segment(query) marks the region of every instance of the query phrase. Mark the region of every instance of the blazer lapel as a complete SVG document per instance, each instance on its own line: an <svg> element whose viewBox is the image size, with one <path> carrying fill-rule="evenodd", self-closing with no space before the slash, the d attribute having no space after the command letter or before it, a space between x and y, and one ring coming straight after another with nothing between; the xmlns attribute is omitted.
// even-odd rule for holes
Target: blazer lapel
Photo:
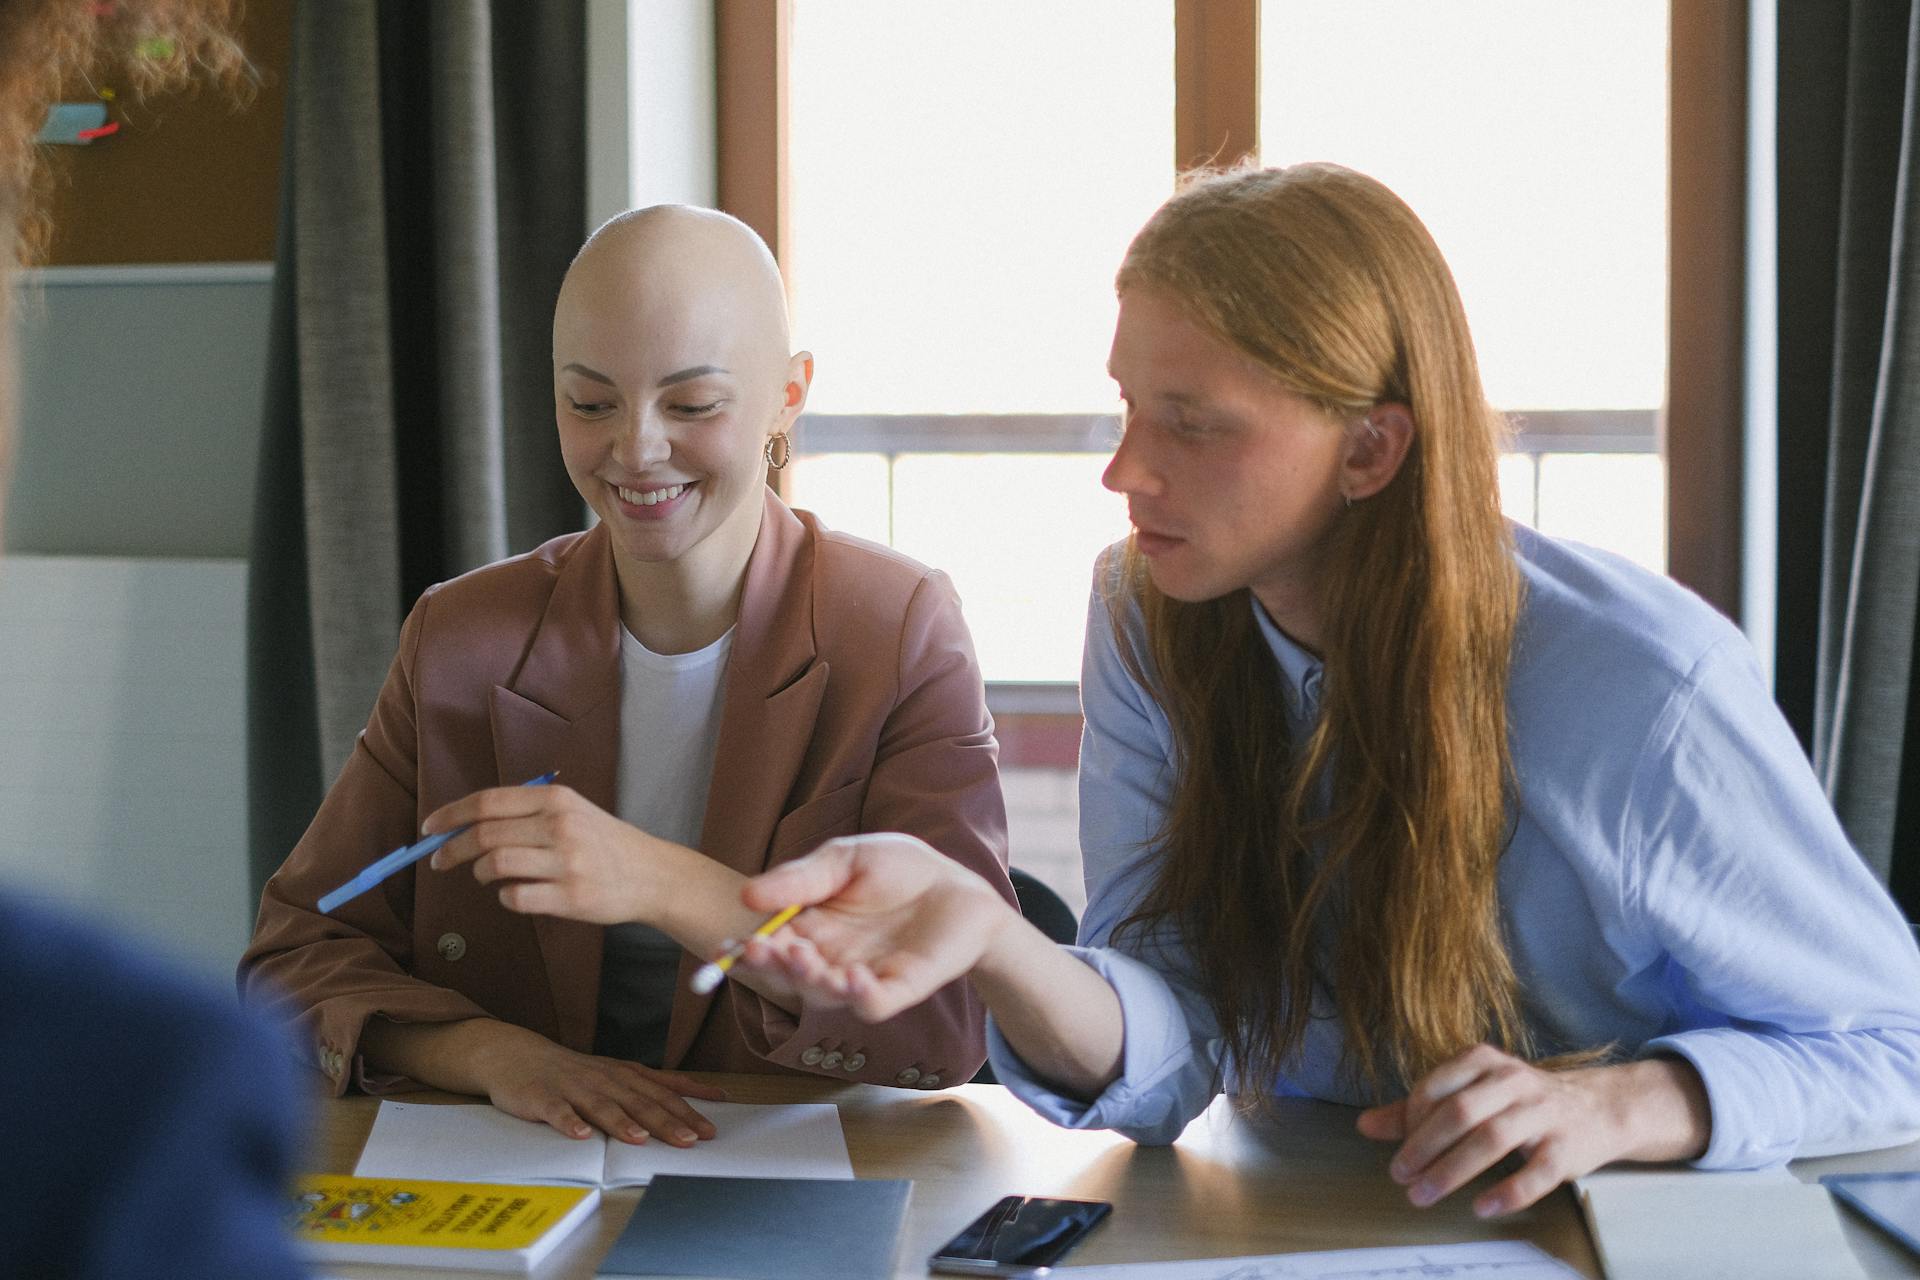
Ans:
<svg viewBox="0 0 1920 1280"><path fill-rule="evenodd" d="M829 676L828 664L816 658L813 619L813 548L811 535L794 514L769 491L757 540L744 582L701 838L702 852L749 877L764 870L767 848L806 755ZM705 957L683 956L664 1059L666 1067L676 1067L696 1037L715 996L693 995L689 979Z"/></svg>
<svg viewBox="0 0 1920 1280"><path fill-rule="evenodd" d="M618 592L607 531L598 525L581 540L564 564L525 660L510 682L491 691L490 719L501 785L514 785L557 769L558 781L610 812L615 808L619 726L619 627ZM559 1042L585 1052L594 1038L603 938L601 925L536 915L531 918L552 999Z"/></svg>

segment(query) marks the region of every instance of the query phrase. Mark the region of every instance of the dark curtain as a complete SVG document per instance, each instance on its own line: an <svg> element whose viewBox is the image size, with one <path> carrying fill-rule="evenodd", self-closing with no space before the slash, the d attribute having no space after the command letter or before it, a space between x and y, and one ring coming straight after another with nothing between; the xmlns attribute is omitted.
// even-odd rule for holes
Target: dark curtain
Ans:
<svg viewBox="0 0 1920 1280"><path fill-rule="evenodd" d="M288 92L281 209L249 600L250 848L255 891L296 842L351 748L391 660L404 611L426 586L580 526L583 511L561 465L553 429L549 332L559 282L584 233L585 16L582 3L301 1L296 14Z"/></svg>
<svg viewBox="0 0 1920 1280"><path fill-rule="evenodd" d="M1920 11L1908 0L1780 0L1778 37L1779 542L1777 691L1855 845L1913 917L1920 920L1920 702L1915 685L1916 603L1920 597L1920 233L1913 180L1920 110Z"/></svg>

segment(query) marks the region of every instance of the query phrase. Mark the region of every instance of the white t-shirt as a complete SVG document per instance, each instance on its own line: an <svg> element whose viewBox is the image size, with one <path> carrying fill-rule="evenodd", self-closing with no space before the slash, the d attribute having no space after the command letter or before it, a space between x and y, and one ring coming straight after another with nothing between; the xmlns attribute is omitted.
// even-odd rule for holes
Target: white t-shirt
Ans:
<svg viewBox="0 0 1920 1280"><path fill-rule="evenodd" d="M623 628L621 638L622 693L616 804L617 816L658 838L697 848L702 831L724 694L726 665L733 638L732 630L698 652L670 655L654 654ZM631 923L608 927L605 936L595 1052L658 1066L662 1060L682 948L671 937L649 926Z"/></svg>

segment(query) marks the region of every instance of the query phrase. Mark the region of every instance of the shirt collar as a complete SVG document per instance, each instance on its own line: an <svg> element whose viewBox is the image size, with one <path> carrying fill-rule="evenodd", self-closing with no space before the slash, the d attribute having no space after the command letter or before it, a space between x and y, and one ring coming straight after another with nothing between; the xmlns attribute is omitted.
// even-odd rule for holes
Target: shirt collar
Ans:
<svg viewBox="0 0 1920 1280"><path fill-rule="evenodd" d="M1321 692L1323 662L1287 635L1274 623L1260 603L1250 593L1249 601L1259 628L1283 675L1289 705L1297 720L1307 723L1317 717Z"/></svg>

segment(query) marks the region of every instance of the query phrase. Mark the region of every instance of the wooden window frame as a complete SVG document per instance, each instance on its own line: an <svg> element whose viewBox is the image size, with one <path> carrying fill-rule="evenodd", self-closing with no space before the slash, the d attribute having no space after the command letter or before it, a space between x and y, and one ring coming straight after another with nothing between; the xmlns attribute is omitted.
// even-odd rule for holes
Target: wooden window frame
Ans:
<svg viewBox="0 0 1920 1280"><path fill-rule="evenodd" d="M1226 167L1258 154L1259 0L1175 0L1175 171L1204 166Z"/></svg>
<svg viewBox="0 0 1920 1280"><path fill-rule="evenodd" d="M1736 622L1741 622L1743 535L1744 352L1746 240L1748 4L1745 0L1674 0L1670 6L1668 356L1662 438L1667 477L1668 572Z"/></svg>
<svg viewBox="0 0 1920 1280"><path fill-rule="evenodd" d="M719 205L761 233L784 269L789 257L788 129L790 116L789 61L792 17L791 0L715 0ZM1175 172L1201 164L1231 164L1258 153L1258 0L1174 0L1175 48Z"/></svg>
<svg viewBox="0 0 1920 1280"><path fill-rule="evenodd" d="M716 67L717 192L719 207L756 231L773 252L791 296L790 260L789 141L791 0L714 0ZM766 481L782 498L790 497L790 487L783 469L767 468Z"/></svg>
<svg viewBox="0 0 1920 1280"><path fill-rule="evenodd" d="M1668 380L1659 433L1667 471L1669 573L1738 622L1740 601L1746 142L1747 0L1674 0L1670 12ZM715 0L720 206L759 231L785 269L789 260L788 147L791 0ZM1199 165L1230 165L1258 155L1260 0L1175 0L1175 173ZM1077 713L1022 710L1007 719L1033 728L1041 759L1053 762ZM1064 708L1069 686L1043 695Z"/></svg>

